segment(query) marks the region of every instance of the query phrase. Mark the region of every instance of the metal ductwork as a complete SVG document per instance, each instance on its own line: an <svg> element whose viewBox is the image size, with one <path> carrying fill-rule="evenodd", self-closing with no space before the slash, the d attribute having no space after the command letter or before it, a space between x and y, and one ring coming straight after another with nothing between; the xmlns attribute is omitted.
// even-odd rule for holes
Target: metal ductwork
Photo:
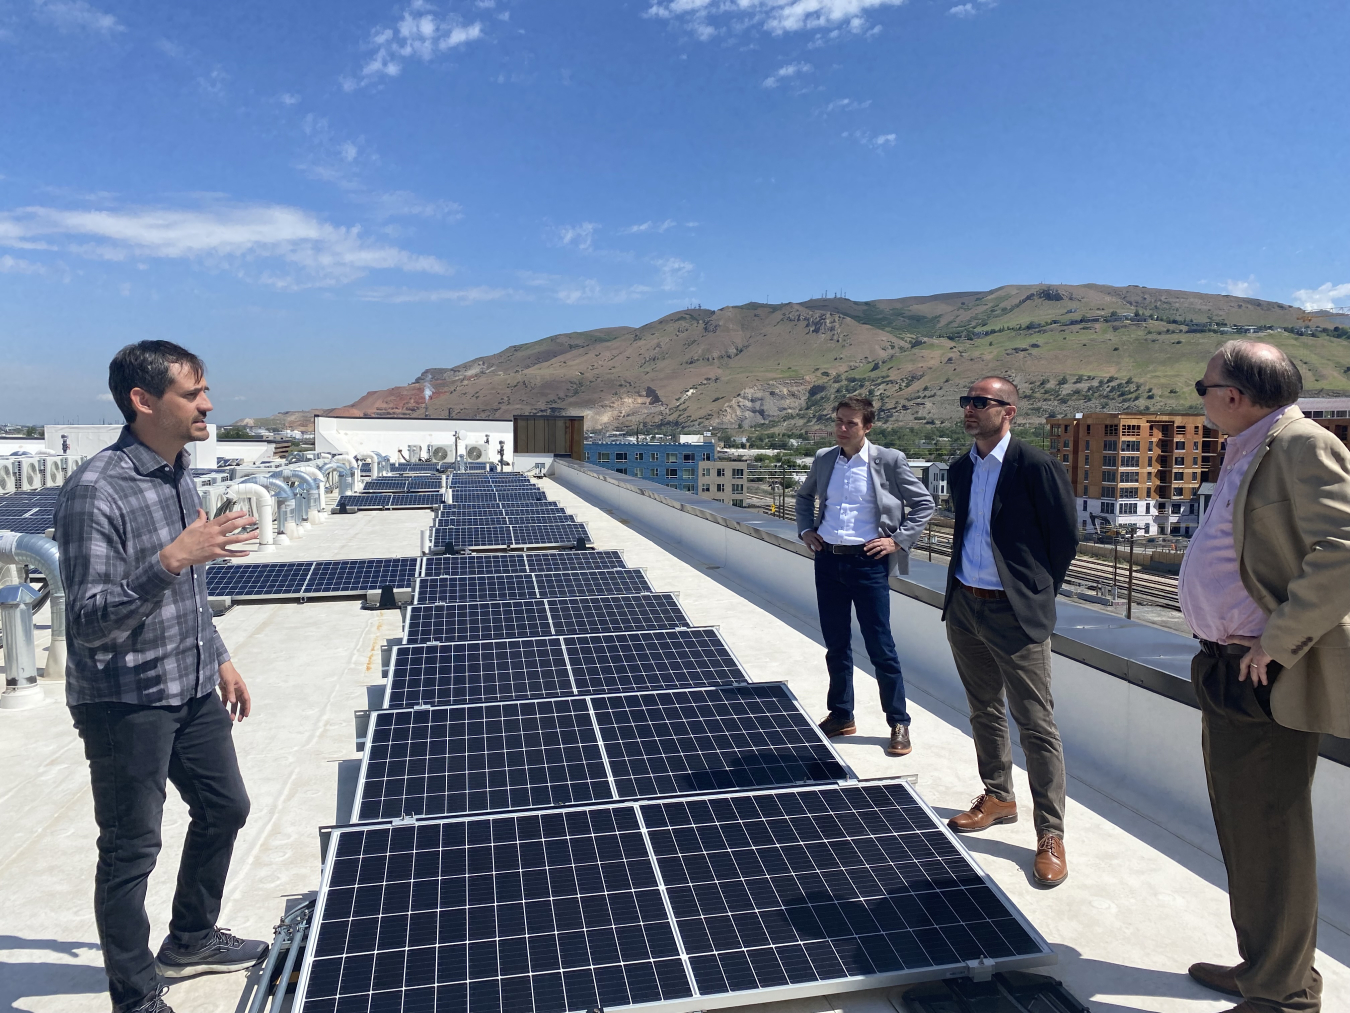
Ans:
<svg viewBox="0 0 1350 1013"><path fill-rule="evenodd" d="M251 508L249 512L258 521L258 552L275 552L273 528L274 515L272 494L268 489L249 481L241 481L229 487L225 493L226 499L234 501L246 501Z"/></svg>
<svg viewBox="0 0 1350 1013"><path fill-rule="evenodd" d="M295 482L298 487L296 491L301 507L301 521L308 523L322 523L322 512L324 508L323 489L323 476L313 467L300 465L295 467L283 469L277 472L277 477L288 482Z"/></svg>
<svg viewBox="0 0 1350 1013"><path fill-rule="evenodd" d="M319 470L327 481L328 476L336 472L338 476L338 493L339 497L350 494L353 489L353 476L355 469L355 462L346 463L338 459L334 459L322 465Z"/></svg>
<svg viewBox="0 0 1350 1013"><path fill-rule="evenodd" d="M66 631L66 595L60 572L58 547L53 540L37 534L0 532L0 564L17 564L33 566L44 574L49 592L51 637L47 660L43 675L50 682L64 681L67 656ZM41 692L36 683L36 668L31 685L37 690L27 690L21 695L41 701ZM7 630L6 653L8 672L10 643ZM31 645L31 612L27 620L29 625L28 636ZM18 603L20 612L26 606L31 607L31 603ZM7 606L6 612L13 610ZM23 665L15 665L21 670Z"/></svg>

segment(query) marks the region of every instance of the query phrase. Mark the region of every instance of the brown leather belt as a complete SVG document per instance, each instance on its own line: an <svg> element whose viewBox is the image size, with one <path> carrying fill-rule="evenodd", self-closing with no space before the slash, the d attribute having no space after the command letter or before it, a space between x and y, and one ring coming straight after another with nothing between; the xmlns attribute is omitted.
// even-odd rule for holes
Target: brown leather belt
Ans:
<svg viewBox="0 0 1350 1013"><path fill-rule="evenodd" d="M1234 656L1241 656L1247 654L1248 648L1240 644L1222 644L1202 639L1198 639L1203 653L1211 657Z"/></svg>
<svg viewBox="0 0 1350 1013"><path fill-rule="evenodd" d="M1006 591L1002 590L979 588L968 585L958 579L957 583L967 592L977 598L989 600L1000 600L1009 598Z"/></svg>

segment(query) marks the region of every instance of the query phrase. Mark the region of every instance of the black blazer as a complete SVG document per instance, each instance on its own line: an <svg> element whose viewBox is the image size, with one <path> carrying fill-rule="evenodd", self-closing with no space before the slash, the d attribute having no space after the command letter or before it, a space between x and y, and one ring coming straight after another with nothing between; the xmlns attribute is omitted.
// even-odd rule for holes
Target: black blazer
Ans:
<svg viewBox="0 0 1350 1013"><path fill-rule="evenodd" d="M1013 437L1007 448L993 499L991 514L992 551L998 574L1020 625L1033 642L1044 642L1053 631L1056 618L1055 599L1077 550L1078 536L1073 495L1064 466L1049 455ZM967 452L950 465L948 480L955 516L953 545L942 618L957 588L956 573L961 558L974 466Z"/></svg>

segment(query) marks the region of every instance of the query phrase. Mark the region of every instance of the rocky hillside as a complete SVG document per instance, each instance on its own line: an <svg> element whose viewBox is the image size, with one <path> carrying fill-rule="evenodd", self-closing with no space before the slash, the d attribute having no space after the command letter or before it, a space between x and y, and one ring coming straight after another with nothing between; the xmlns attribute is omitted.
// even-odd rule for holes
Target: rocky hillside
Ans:
<svg viewBox="0 0 1350 1013"><path fill-rule="evenodd" d="M555 335L448 368L429 368L406 386L371 392L334 414L402 416L423 413L425 383L432 386L431 416L504 417L519 413L585 413L589 428L744 428L769 423L795 427L819 424L840 394L859 389L874 397L886 423L957 420L956 398L974 378L991 372L1010 376L1024 389L1024 414L1043 415L1076 411L1199 407L1190 387L1215 345L1232 334L1256 331L1288 350L1301 365L1308 388L1344 392L1350 383L1350 319L1307 314L1294 307L1261 300L1178 291L1093 285L1018 285L993 290L864 302L830 298L778 305L758 304L679 311L645 325ZM286 413L289 426L313 413Z"/></svg>

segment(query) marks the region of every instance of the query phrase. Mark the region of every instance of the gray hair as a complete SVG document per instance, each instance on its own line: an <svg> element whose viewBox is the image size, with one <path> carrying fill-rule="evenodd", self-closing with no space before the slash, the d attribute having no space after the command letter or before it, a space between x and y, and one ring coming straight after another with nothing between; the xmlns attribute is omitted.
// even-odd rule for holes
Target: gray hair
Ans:
<svg viewBox="0 0 1350 1013"><path fill-rule="evenodd" d="M1297 367L1284 351L1270 344L1245 340L1231 340L1221 345L1216 354L1221 357L1223 376L1229 380L1256 406L1275 409L1297 402L1303 387L1302 376Z"/></svg>

